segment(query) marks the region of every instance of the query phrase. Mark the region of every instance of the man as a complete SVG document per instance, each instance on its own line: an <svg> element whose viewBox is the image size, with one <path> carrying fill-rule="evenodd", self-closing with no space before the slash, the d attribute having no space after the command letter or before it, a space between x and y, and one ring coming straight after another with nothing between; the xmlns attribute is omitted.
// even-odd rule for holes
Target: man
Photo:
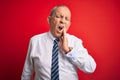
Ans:
<svg viewBox="0 0 120 80"><path fill-rule="evenodd" d="M96 64L93 58L88 54L87 50L83 47L82 42L82 40L74 36L67 33L66 33L70 26L71 22L71 13L68 7L64 5L60 5L53 8L48 18L48 22L50 26L50 31L42 34L37 35L31 38L29 46L28 52L25 63L22 75L22 80L31 80L31 75L32 77L33 72L35 72L35 80L78 80L77 72L77 68L87 73L93 73L96 67Z"/></svg>

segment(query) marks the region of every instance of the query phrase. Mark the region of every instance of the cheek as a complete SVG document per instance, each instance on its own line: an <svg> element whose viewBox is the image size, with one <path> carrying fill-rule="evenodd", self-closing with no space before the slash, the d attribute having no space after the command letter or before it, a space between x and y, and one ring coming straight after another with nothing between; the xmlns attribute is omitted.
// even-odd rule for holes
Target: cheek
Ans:
<svg viewBox="0 0 120 80"><path fill-rule="evenodd" d="M54 21L52 21L50 26L53 31L56 27L56 25Z"/></svg>
<svg viewBox="0 0 120 80"><path fill-rule="evenodd" d="M68 30L70 26L70 24L69 22L66 26L67 31Z"/></svg>
<svg viewBox="0 0 120 80"><path fill-rule="evenodd" d="M59 24L60 23L60 19L56 19L56 17L53 21L55 25Z"/></svg>
<svg viewBox="0 0 120 80"><path fill-rule="evenodd" d="M66 27L66 33L68 31L69 27Z"/></svg>
<svg viewBox="0 0 120 80"><path fill-rule="evenodd" d="M57 24L57 19L55 17L53 20L54 25L56 22Z"/></svg>

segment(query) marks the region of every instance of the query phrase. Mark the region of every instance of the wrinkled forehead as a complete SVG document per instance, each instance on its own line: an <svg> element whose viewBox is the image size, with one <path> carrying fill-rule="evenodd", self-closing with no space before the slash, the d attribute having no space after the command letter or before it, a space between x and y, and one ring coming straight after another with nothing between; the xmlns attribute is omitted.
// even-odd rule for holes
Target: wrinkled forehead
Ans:
<svg viewBox="0 0 120 80"><path fill-rule="evenodd" d="M70 12L69 8L68 8L64 6L62 6L58 7L55 11L55 14L60 14L66 16L71 16L71 12Z"/></svg>

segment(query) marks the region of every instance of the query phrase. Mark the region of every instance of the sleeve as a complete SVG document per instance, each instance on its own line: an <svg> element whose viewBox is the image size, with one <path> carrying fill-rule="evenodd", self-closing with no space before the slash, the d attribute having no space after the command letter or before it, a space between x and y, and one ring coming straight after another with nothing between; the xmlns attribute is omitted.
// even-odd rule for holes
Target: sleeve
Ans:
<svg viewBox="0 0 120 80"><path fill-rule="evenodd" d="M33 51L33 47L32 40L30 40L29 45L28 51L25 62L22 74L21 79L22 80L31 80L32 74L34 70L33 65L32 55Z"/></svg>
<svg viewBox="0 0 120 80"><path fill-rule="evenodd" d="M73 62L72 63L76 66L81 70L86 73L90 73L94 72L96 68L96 64L93 58L91 58L93 57L89 55L87 49L84 48L82 44L82 41L79 39L77 39L73 42L75 42L75 45L72 50L68 53L65 55L69 58L67 59L71 59L69 60Z"/></svg>

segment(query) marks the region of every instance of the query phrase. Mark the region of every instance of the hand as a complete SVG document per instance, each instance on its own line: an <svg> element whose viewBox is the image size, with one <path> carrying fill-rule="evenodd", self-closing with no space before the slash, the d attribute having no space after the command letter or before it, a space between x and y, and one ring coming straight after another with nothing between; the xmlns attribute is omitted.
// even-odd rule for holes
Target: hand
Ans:
<svg viewBox="0 0 120 80"><path fill-rule="evenodd" d="M63 29L63 33L62 37L59 38L60 42L60 44L59 45L61 50L65 52L66 55L70 50L71 52L71 49L68 45L68 41L66 35L66 31L67 30Z"/></svg>

